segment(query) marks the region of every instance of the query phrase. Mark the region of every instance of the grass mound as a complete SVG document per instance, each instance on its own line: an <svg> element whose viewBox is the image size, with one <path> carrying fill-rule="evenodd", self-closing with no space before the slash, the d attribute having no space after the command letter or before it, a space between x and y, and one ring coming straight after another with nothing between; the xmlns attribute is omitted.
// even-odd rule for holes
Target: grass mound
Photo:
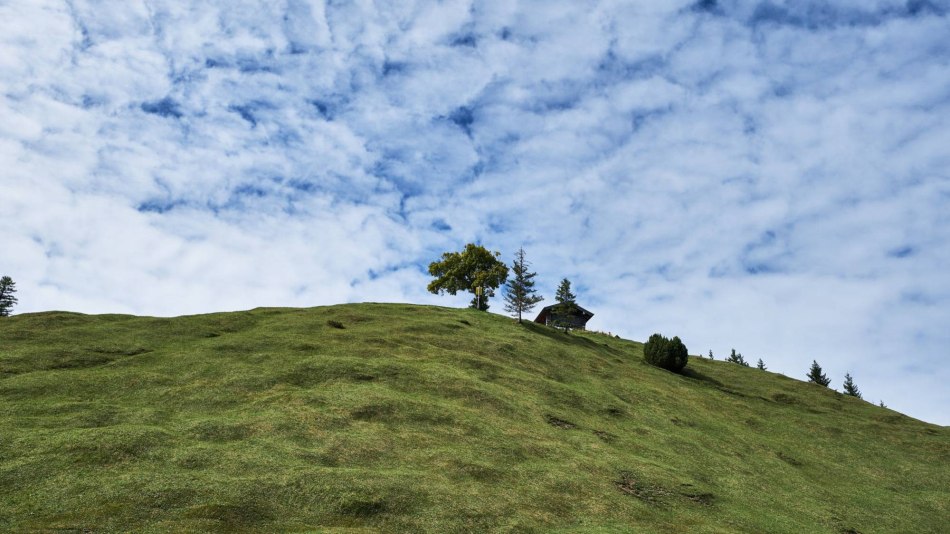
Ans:
<svg viewBox="0 0 950 534"><path fill-rule="evenodd" d="M940 532L950 517L950 429L931 425L829 390L754 369L692 357L683 376L643 364L641 344L592 333L569 334L476 311L405 305L360 304L307 309L267 309L166 319L110 315L94 316L57 312L14 316L0 321L0 531L360 531L465 532L481 531L846 532Z"/></svg>

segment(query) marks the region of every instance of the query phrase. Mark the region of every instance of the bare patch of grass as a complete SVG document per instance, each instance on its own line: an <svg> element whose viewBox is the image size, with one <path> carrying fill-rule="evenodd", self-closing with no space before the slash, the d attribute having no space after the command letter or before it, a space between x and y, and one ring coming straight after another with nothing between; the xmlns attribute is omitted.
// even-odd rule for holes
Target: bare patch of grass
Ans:
<svg viewBox="0 0 950 534"><path fill-rule="evenodd" d="M557 428L564 429L573 429L577 427L577 425L571 422L548 414L545 418L548 424Z"/></svg>
<svg viewBox="0 0 950 534"><path fill-rule="evenodd" d="M715 501L715 494L708 492L703 492L693 489L693 484L681 484L681 490L679 494L694 503L706 506L711 506Z"/></svg>
<svg viewBox="0 0 950 534"><path fill-rule="evenodd" d="M664 499L671 495L672 492L659 485L649 483L642 480L634 474L629 472L624 472L616 482L615 480L615 485L621 492L635 497L646 503L656 506L663 504Z"/></svg>

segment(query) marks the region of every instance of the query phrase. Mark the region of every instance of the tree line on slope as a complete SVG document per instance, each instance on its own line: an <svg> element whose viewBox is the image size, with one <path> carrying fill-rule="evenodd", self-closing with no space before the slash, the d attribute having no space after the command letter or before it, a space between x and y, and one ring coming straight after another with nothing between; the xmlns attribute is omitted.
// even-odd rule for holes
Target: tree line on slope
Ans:
<svg viewBox="0 0 950 534"><path fill-rule="evenodd" d="M809 382L826 387L830 385L831 379L824 374L822 369L815 359L806 375ZM843 394L859 398L863 398L862 394L857 386L854 382L850 373L846 373L843 385ZM724 361L737 364L746 367L751 367L745 358L733 348L730 355L726 357ZM757 363L757 369L762 370L768 370L763 361L760 357ZM708 359L715 359L711 349L708 354ZM880 405L883 407L883 401Z"/></svg>

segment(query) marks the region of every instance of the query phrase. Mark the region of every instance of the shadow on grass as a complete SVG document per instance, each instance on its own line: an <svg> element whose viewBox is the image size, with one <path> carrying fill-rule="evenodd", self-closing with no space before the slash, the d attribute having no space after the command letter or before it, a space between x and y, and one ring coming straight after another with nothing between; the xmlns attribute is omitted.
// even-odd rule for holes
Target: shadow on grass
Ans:
<svg viewBox="0 0 950 534"><path fill-rule="evenodd" d="M688 378L698 381L704 385L714 388L723 393L733 396L747 398L749 395L734 389L725 384L694 369L686 367L682 370L680 374Z"/></svg>
<svg viewBox="0 0 950 534"><path fill-rule="evenodd" d="M80 350L72 349L51 350L44 353L8 358L3 361L3 367L0 371L0 377L10 376L38 371L84 369L106 365L124 357L130 357L148 353L153 351L139 346L128 347L120 346L99 346Z"/></svg>
<svg viewBox="0 0 950 534"><path fill-rule="evenodd" d="M529 321L524 321L521 326L534 333L542 335L556 341L570 343L574 345L590 348L603 348L603 346L585 337L570 334L549 326Z"/></svg>
<svg viewBox="0 0 950 534"><path fill-rule="evenodd" d="M689 367L687 367L682 370L680 374L685 377L702 382L709 386L717 388L724 388L725 386L723 383L696 370Z"/></svg>
<svg viewBox="0 0 950 534"><path fill-rule="evenodd" d="M237 504L221 504L217 503L203 504L192 508L186 512L186 517L209 519L220 522L228 530L245 528L272 520L277 516L269 506L253 502L242 502Z"/></svg>

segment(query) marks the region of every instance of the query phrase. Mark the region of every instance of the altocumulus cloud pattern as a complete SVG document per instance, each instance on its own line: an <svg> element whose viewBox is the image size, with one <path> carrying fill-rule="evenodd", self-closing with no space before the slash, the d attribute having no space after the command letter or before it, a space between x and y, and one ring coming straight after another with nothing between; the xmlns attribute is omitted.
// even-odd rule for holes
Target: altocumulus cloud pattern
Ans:
<svg viewBox="0 0 950 534"><path fill-rule="evenodd" d="M641 340L654 331L680 335L694 352L732 348L798 379L816 358L836 381L850 370L867 396L926 420L947 424L950 330L950 4L945 0L478 1L403 2L84 0L1 0L0 10L0 195L2 199L0 271L18 281L22 312L49 309L165 315L275 305L309 305L368 300L465 304L425 294L425 265L441 252L475 240L507 253L524 244L549 298L560 277L571 277L585 306L598 312L591 326Z"/></svg>

